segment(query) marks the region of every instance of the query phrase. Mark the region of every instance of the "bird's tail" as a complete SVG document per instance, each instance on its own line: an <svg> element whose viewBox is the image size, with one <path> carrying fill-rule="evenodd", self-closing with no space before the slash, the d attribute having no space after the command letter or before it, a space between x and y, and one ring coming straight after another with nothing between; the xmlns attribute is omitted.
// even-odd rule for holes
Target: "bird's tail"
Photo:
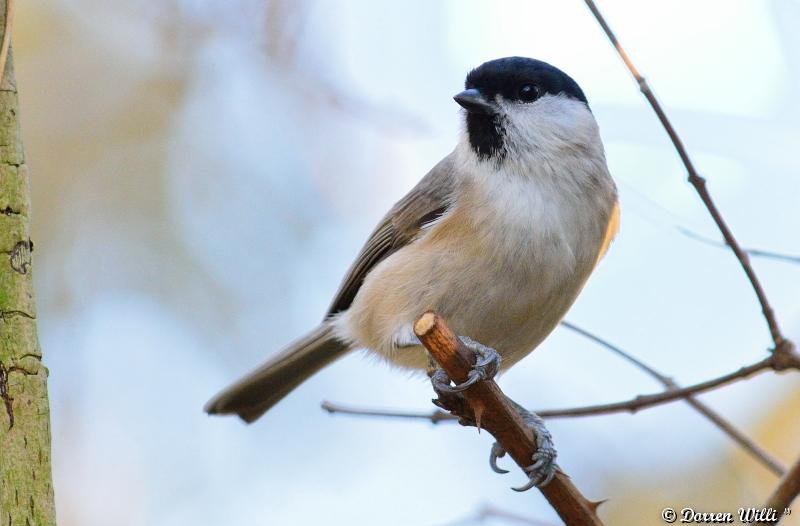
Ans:
<svg viewBox="0 0 800 526"><path fill-rule="evenodd" d="M210 414L236 414L249 424L257 419L299 385L321 369L343 355L349 350L349 346L335 337L331 323L324 323L302 338L291 344L276 356L217 395L206 404L205 411Z"/></svg>

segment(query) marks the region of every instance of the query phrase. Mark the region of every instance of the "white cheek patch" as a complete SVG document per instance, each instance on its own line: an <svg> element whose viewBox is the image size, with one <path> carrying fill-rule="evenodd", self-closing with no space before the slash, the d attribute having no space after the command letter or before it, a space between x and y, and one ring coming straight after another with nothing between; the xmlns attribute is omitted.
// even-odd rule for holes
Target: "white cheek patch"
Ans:
<svg viewBox="0 0 800 526"><path fill-rule="evenodd" d="M554 151L566 145L589 143L597 139L597 126L594 118L585 103L563 94L557 95L548 94L531 103L523 103L499 99L498 104L503 111L506 130L506 144L511 153L521 155L533 149L548 150Z"/></svg>

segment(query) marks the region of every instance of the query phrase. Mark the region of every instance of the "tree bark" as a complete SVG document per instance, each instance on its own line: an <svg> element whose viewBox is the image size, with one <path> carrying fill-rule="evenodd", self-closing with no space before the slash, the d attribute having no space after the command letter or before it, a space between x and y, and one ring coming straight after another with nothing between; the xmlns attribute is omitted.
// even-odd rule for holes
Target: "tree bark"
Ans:
<svg viewBox="0 0 800 526"><path fill-rule="evenodd" d="M51 461L50 417L47 390L47 370L42 363L36 327L36 317L33 293L31 255L33 248L29 235L30 190L19 125L17 91L11 55L9 50L0 87L0 523L4 526L47 526L55 524L54 494L52 484ZM7 0L0 0L0 31L6 32Z"/></svg>

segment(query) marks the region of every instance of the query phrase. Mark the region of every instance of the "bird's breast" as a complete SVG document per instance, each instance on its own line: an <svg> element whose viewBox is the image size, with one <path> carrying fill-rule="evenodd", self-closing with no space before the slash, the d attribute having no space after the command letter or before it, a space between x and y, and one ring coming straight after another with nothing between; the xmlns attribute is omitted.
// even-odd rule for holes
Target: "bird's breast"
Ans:
<svg viewBox="0 0 800 526"><path fill-rule="evenodd" d="M431 232L428 240L433 252L451 254L450 263L437 271L436 278L442 285L433 301L434 307L457 326L461 333L497 349L509 366L529 352L549 334L575 300L595 265L603 240L608 212L595 206L592 200L564 194L531 181L504 185L501 189L483 188L468 196Z"/></svg>
<svg viewBox="0 0 800 526"><path fill-rule="evenodd" d="M419 315L429 309L438 311L456 332L499 350L507 368L539 344L555 326L575 299L595 264L602 242L608 213L595 209L590 200L575 200L534 181L507 181L503 184L466 187L448 212L427 229L420 237L379 264L368 276L349 314L349 323L359 342L401 365L424 366L424 355L412 357L414 350L397 346L399 341L408 341L410 326Z"/></svg>

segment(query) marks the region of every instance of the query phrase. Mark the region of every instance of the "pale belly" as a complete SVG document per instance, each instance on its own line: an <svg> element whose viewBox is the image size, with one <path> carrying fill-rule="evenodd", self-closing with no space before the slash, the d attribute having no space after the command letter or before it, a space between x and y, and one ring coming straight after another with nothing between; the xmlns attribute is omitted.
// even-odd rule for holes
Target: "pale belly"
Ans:
<svg viewBox="0 0 800 526"><path fill-rule="evenodd" d="M601 236L592 235L590 239L577 239L572 243L528 229L511 233L512 239L458 227L458 217L453 217L446 236L432 232L384 260L369 274L350 308L337 320L337 332L360 347L373 351L392 363L405 368L425 369L429 363L427 353L418 343L413 334L413 322L429 308L439 313L457 334L467 336L498 351L503 358L502 367L507 368L532 351L557 325L574 301L595 265L602 243Z"/></svg>

